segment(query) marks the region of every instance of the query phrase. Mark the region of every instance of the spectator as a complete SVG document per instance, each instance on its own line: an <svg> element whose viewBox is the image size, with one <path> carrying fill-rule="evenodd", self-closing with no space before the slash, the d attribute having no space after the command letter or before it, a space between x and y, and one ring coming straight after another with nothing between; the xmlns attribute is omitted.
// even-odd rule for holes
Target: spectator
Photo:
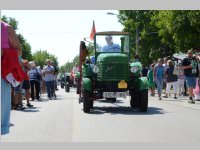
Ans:
<svg viewBox="0 0 200 150"><path fill-rule="evenodd" d="M195 100L198 101L200 101L200 78L199 80L200 76L200 73L199 75L196 82L196 86L194 90L193 91ZM196 56L198 64L198 68L200 71L200 57L198 56Z"/></svg>
<svg viewBox="0 0 200 150"><path fill-rule="evenodd" d="M179 96L183 95L182 96L186 95L184 94L186 90L185 91L184 83L185 81L184 70L179 68L178 81L178 86L179 92L178 90Z"/></svg>
<svg viewBox="0 0 200 150"><path fill-rule="evenodd" d="M156 83L158 91L159 100L162 100L161 96L162 92L164 77L164 72L165 72L162 62L163 62L162 59L159 59L158 62L159 63L155 65L157 66L155 66L153 74L154 74L154 80Z"/></svg>
<svg viewBox="0 0 200 150"><path fill-rule="evenodd" d="M20 48L20 44L15 32L13 28L5 22L1 21L1 65L2 63L1 72L1 135L7 134L9 133L10 123L10 119L11 101L11 87L9 83L6 80L3 73L3 72L7 71L4 69L8 69L7 66L9 67L18 71L20 71L19 66L17 52ZM12 65L5 63L8 61L10 62L15 61L15 64L11 66L9 66L7 65ZM8 51L9 55L12 51L12 57L6 57L6 54Z"/></svg>
<svg viewBox="0 0 200 150"><path fill-rule="evenodd" d="M47 66L45 66L43 70L45 83L47 88L47 92L49 100L51 100L53 97L53 95L56 99L56 95L54 95L55 93L54 88L55 90L54 85L54 77L55 79L54 75L54 71L55 71L53 66L51 65L51 61L52 60L48 59L46 60Z"/></svg>
<svg viewBox="0 0 200 150"><path fill-rule="evenodd" d="M12 105L14 110L24 110L25 108L24 106L23 108L22 97L22 86L23 82L21 83L16 87L14 87L14 99L12 99ZM21 48L18 52L18 58L21 68L23 68L22 57L21 58L22 54Z"/></svg>
<svg viewBox="0 0 200 150"><path fill-rule="evenodd" d="M23 108L22 97L22 84L24 83L22 83L16 87L14 87L14 98L12 102L13 109L16 110L24 110L25 108L24 106Z"/></svg>
<svg viewBox="0 0 200 150"><path fill-rule="evenodd" d="M142 71L142 76L146 77L148 72L148 68L145 66L143 66Z"/></svg>
<svg viewBox="0 0 200 150"><path fill-rule="evenodd" d="M169 67L167 63L168 59L166 56L163 61L163 66L166 73L167 68ZM168 96L168 94L166 92L166 85L167 83L166 78L164 78L163 87L165 95L164 97L167 98ZM169 95L170 95L170 94L169 93Z"/></svg>
<svg viewBox="0 0 200 150"><path fill-rule="evenodd" d="M54 72L55 79L54 80L55 90L58 90L57 85L57 81L58 71L58 67L56 66L55 65L53 61L51 61L51 65L53 66L55 71Z"/></svg>
<svg viewBox="0 0 200 150"><path fill-rule="evenodd" d="M39 87L39 98L41 95L41 91L42 77L42 70L40 66L35 67L37 68L39 75L38 74L39 85L40 89Z"/></svg>
<svg viewBox="0 0 200 150"><path fill-rule="evenodd" d="M47 66L43 66L41 69L41 74L42 72L41 77L42 77L41 82L41 94L47 93L46 92L46 88L44 76L43 69L44 68Z"/></svg>
<svg viewBox="0 0 200 150"><path fill-rule="evenodd" d="M189 99L188 103L194 104L195 103L193 99L194 96L193 91L193 90L196 86L196 80L198 76L199 72L198 65L196 58L193 57L193 55L192 50L188 50L187 55L188 53L188 57L183 59L182 63L182 67L181 65L180 69L184 69L184 73L186 80L186 81L188 88L189 95Z"/></svg>
<svg viewBox="0 0 200 150"><path fill-rule="evenodd" d="M30 69L30 68L29 64L27 60L23 60L24 68L25 71L27 76L26 76L24 81L22 85L22 89L26 90L25 91L25 96L27 103L27 107L33 107L33 105L31 105L29 100L30 98L30 83L29 79L28 72Z"/></svg>
<svg viewBox="0 0 200 150"><path fill-rule="evenodd" d="M40 82L39 84L41 76L40 75L39 71L36 66L35 62L31 61L33 62L30 62L31 68L29 72L28 73L30 79L31 91L31 97L33 102L35 100L35 96L37 100L40 100L39 91L40 93Z"/></svg>
<svg viewBox="0 0 200 150"><path fill-rule="evenodd" d="M153 80L153 71L155 64L151 64L150 68L147 74L147 76L149 83L149 87L151 92L151 96L155 96L155 82Z"/></svg>
<svg viewBox="0 0 200 150"><path fill-rule="evenodd" d="M168 67L165 73L166 75L166 98L168 98L168 95L170 92L171 87L173 87L174 93L174 99L177 99L177 93L178 79L177 75L173 74L175 68L172 60L168 60Z"/></svg>

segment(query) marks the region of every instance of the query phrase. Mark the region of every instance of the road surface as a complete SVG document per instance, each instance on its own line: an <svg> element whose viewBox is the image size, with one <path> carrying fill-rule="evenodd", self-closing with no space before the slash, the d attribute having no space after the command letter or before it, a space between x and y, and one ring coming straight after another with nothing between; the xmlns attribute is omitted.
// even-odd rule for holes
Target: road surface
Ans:
<svg viewBox="0 0 200 150"><path fill-rule="evenodd" d="M196 104L187 104L187 97L182 97L176 100L172 98L164 99L160 101L155 97L149 97L149 108L147 114L132 110L129 106L129 100L119 100L115 103L111 103L107 101L96 101L94 104L94 110L89 114L85 114L82 109L82 104L78 104L78 96L73 89L70 93L66 93L63 88L57 91L57 100L48 100L45 94L42 97L42 102L37 101L32 103L35 107L32 109L27 109L24 111L11 111L11 124L10 133L1 137L1 142L173 142L171 143L180 142L200 142L200 102L196 102Z"/></svg>

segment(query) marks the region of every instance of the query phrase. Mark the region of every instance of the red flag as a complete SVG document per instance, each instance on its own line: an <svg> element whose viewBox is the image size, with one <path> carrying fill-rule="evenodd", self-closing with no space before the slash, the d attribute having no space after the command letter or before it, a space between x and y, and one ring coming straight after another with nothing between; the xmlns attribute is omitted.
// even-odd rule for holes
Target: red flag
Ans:
<svg viewBox="0 0 200 150"><path fill-rule="evenodd" d="M96 32L94 20L93 23L92 29L90 35L90 39L93 40L94 40L94 36Z"/></svg>

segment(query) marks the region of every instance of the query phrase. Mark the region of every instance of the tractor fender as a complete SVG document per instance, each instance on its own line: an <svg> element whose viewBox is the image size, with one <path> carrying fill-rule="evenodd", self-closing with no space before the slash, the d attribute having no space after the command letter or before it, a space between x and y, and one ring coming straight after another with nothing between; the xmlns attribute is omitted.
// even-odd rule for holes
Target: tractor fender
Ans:
<svg viewBox="0 0 200 150"><path fill-rule="evenodd" d="M143 90L147 90L149 86L149 83L147 77L142 77L138 78L138 79L137 83L138 81L139 90L142 91Z"/></svg>
<svg viewBox="0 0 200 150"><path fill-rule="evenodd" d="M92 92L92 83L91 79L87 78L83 78L82 82L83 86L82 84L84 90Z"/></svg>

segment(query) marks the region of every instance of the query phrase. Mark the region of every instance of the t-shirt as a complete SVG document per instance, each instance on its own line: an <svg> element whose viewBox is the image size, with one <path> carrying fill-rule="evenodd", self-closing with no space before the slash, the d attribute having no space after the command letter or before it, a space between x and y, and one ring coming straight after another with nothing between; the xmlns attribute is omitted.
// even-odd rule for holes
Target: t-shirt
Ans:
<svg viewBox="0 0 200 150"><path fill-rule="evenodd" d="M52 66L47 66L43 69L44 75L44 80L47 81L54 81L55 77L54 73L46 73L46 71L55 71L54 67Z"/></svg>
<svg viewBox="0 0 200 150"><path fill-rule="evenodd" d="M192 65L192 68L184 69L184 75L187 77L197 77L199 72L197 60L194 58L184 58L182 62L182 66L187 66Z"/></svg>
<svg viewBox="0 0 200 150"><path fill-rule="evenodd" d="M163 66L156 65L155 68L155 77L158 78L164 78L164 71L165 71Z"/></svg>
<svg viewBox="0 0 200 150"><path fill-rule="evenodd" d="M107 45L102 48L102 52L121 52L120 46L117 44L113 44L111 45Z"/></svg>
<svg viewBox="0 0 200 150"><path fill-rule="evenodd" d="M40 76L38 69L35 67L31 69L30 70L28 73L30 81L31 80L39 81L39 74Z"/></svg>
<svg viewBox="0 0 200 150"><path fill-rule="evenodd" d="M152 82L153 82L153 70L154 69L150 68L147 74L148 80Z"/></svg>
<svg viewBox="0 0 200 150"><path fill-rule="evenodd" d="M174 82L178 80L178 76L173 74L174 68L175 67L170 67L168 68L167 68L166 72L167 76L166 80L168 81L166 82Z"/></svg>

